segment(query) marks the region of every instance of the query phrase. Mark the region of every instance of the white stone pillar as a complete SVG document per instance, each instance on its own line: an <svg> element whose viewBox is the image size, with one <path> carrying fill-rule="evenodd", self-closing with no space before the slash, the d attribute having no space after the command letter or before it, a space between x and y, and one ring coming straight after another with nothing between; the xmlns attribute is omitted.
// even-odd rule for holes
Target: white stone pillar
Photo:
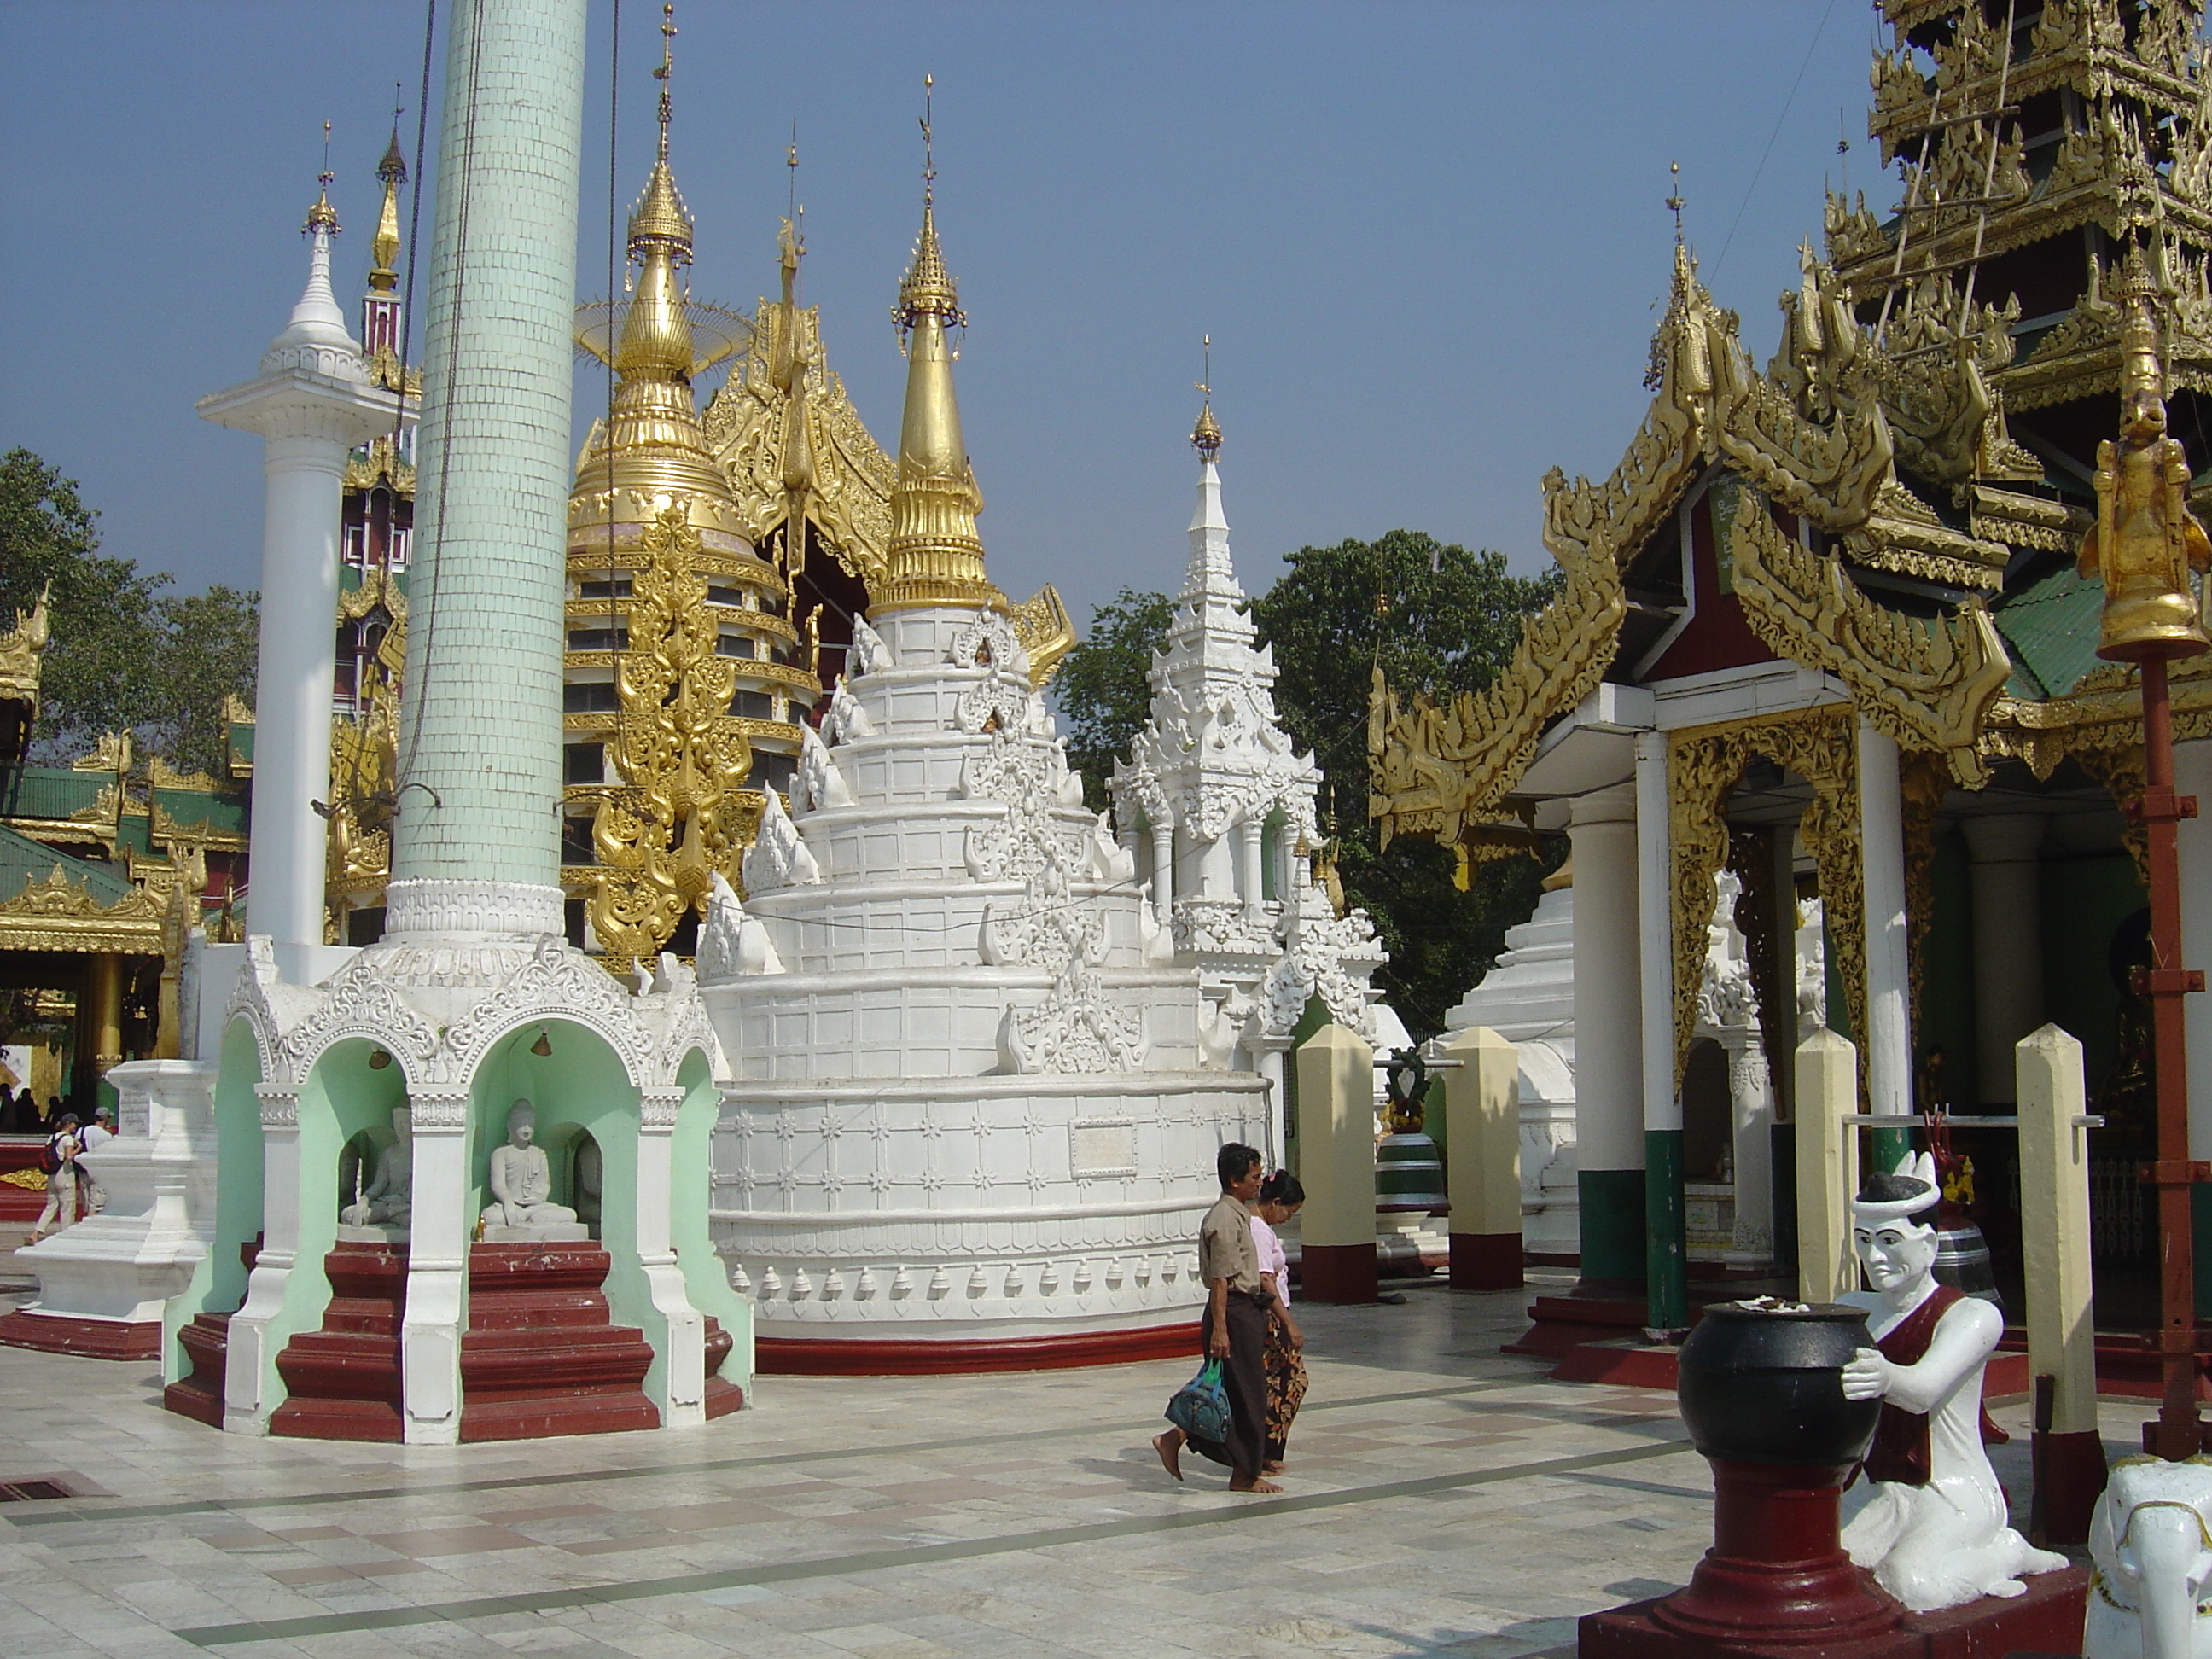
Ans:
<svg viewBox="0 0 2212 1659"><path fill-rule="evenodd" d="M1911 1049L1909 1009L1909 964L1899 750L1895 742L1863 720L1859 722L1857 750L1864 915L1866 1030L1858 1034L1864 1059L1869 1111L1878 1115L1905 1115L1912 1111Z"/></svg>
<svg viewBox="0 0 2212 1659"><path fill-rule="evenodd" d="M1247 1039L1246 1045L1254 1056L1255 1071L1267 1082L1266 1143L1259 1148L1270 1170L1288 1167L1286 1073L1285 1054L1291 1044L1286 1033L1279 1036L1261 1035Z"/></svg>
<svg viewBox="0 0 2212 1659"><path fill-rule="evenodd" d="M1990 1105L2011 1103L2014 1087L2014 1045L2044 1023L2044 993L2039 908L2039 848L2047 824L2043 814L2021 813L1966 817L1960 824L1969 850L1972 884L1978 1101Z"/></svg>
<svg viewBox="0 0 2212 1659"><path fill-rule="evenodd" d="M248 928L273 940L281 972L295 983L313 982L313 952L323 944L326 824L310 805L331 792L330 746L343 470L349 447L414 419L412 408L373 386L329 286L330 228L313 229L308 283L288 326L264 355L256 380L199 400L198 413L216 423L258 434L264 439L264 498L254 775L251 811L252 864L247 896Z"/></svg>
<svg viewBox="0 0 2212 1659"><path fill-rule="evenodd" d="M409 1101L412 1124L412 1203L405 1310L400 1334L404 1440L409 1443L453 1444L459 1442L462 1400L459 1348L467 1325L467 1263L475 1217L467 1212L471 1188L467 1126L469 1101L465 1095L416 1096Z"/></svg>
<svg viewBox="0 0 2212 1659"><path fill-rule="evenodd" d="M1259 924L1264 918L1264 879L1262 869L1263 823L1248 814L1240 823L1240 877L1244 915L1249 922Z"/></svg>
<svg viewBox="0 0 2212 1659"><path fill-rule="evenodd" d="M1152 885L1157 920L1162 927L1171 927L1176 887L1174 861L1174 831L1171 821L1155 822L1151 828L1152 854Z"/></svg>
<svg viewBox="0 0 2212 1659"><path fill-rule="evenodd" d="M672 1088L643 1092L641 1102L635 1202L636 1246L655 1315L664 1322L665 1338L654 1343L658 1362L648 1375L648 1391L665 1427L704 1425L705 1418L705 1321L690 1300L672 1241L672 1138L684 1091Z"/></svg>
<svg viewBox="0 0 2212 1659"><path fill-rule="evenodd" d="M1796 1052L1796 1137L1799 1297L1807 1302L1826 1304L1858 1288L1859 1273L1854 1252L1850 1202L1856 1189L1856 1133L1846 1132L1844 1118L1857 1110L1855 1045L1825 1026L1814 1031Z"/></svg>
<svg viewBox="0 0 2212 1659"><path fill-rule="evenodd" d="M2181 821L2178 827L2179 881L2184 966L2203 969L2212 965L2212 738L2175 744L2175 790L2197 798L2199 817ZM2198 1159L2212 1158L2212 994L2183 998L2190 1091L2190 1157Z"/></svg>
<svg viewBox="0 0 2212 1659"><path fill-rule="evenodd" d="M228 1322L226 1346L223 1428L229 1432L265 1437L270 1417L283 1397L275 1363L290 1334L283 1319L287 1288L299 1249L301 1177L296 1087L257 1085L263 1149L262 1240L241 1305Z"/></svg>
<svg viewBox="0 0 2212 1659"><path fill-rule="evenodd" d="M1680 1131L1682 1127L1680 1100L1674 1085L1674 1034L1670 853L1666 738L1663 733L1650 730L1637 734L1635 775L1638 952L1639 982L1642 1124L1645 1131Z"/></svg>
<svg viewBox="0 0 2212 1659"><path fill-rule="evenodd" d="M1577 1048L1576 1098L1582 1270L1586 1281L1638 1282L1644 1276L1642 1035L1634 791L1620 787L1580 798L1572 803L1570 831L1576 882L1573 1003Z"/></svg>
<svg viewBox="0 0 2212 1659"><path fill-rule="evenodd" d="M1726 1039L1732 1122L1735 1178L1735 1220L1732 1243L1726 1261L1730 1267L1760 1268L1772 1261L1772 1091L1757 1023L1730 1033Z"/></svg>

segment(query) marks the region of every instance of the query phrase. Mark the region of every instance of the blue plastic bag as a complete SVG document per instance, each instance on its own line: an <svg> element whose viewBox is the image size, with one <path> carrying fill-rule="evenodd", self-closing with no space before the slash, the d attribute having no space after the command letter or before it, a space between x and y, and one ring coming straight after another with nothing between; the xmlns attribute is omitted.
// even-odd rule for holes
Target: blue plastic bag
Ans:
<svg viewBox="0 0 2212 1659"><path fill-rule="evenodd" d="M1167 1406L1165 1416L1190 1439L1218 1444L1225 1442L1231 1418L1231 1403L1222 1381L1222 1362L1209 1358L1193 1379L1176 1393Z"/></svg>

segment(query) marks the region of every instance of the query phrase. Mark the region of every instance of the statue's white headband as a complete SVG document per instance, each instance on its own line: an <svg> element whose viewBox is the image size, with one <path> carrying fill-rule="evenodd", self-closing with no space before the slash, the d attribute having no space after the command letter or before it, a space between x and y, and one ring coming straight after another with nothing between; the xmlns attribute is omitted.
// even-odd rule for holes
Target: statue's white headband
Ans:
<svg viewBox="0 0 2212 1659"><path fill-rule="evenodd" d="M1863 1225L1874 1225L1919 1217L1939 1203L1942 1194L1932 1157L1924 1152L1917 1157L1908 1153L1892 1173L1871 1175L1850 1205L1855 1221Z"/></svg>

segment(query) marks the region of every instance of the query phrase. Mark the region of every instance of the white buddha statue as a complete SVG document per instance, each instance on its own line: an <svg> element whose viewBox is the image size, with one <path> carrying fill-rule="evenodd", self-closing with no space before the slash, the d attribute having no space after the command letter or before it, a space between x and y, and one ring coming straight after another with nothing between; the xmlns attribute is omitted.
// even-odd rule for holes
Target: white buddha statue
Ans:
<svg viewBox="0 0 2212 1659"><path fill-rule="evenodd" d="M490 1153L488 1183L494 1200L481 1213L483 1224L535 1231L574 1227L578 1219L574 1209L550 1202L551 1175L550 1162L544 1149L535 1145L535 1108L526 1097L514 1101L507 1115L507 1140Z"/></svg>
<svg viewBox="0 0 2212 1659"><path fill-rule="evenodd" d="M1941 1195L1933 1160L1924 1152L1916 1163L1909 1155L1894 1173L1871 1176L1853 1204L1855 1247L1874 1291L1848 1293L1838 1300L1867 1309L1876 1348L1860 1348L1841 1377L1847 1398L1884 1401L1876 1435L1863 1466L1872 1497L1843 1530L1841 1541L1855 1564L1873 1570L1881 1586L1914 1612L1932 1612L1987 1595L2010 1598L2027 1593L2017 1575L2063 1570L2066 1558L2035 1548L2008 1524L2007 1501L1983 1446L1979 1429L1983 1368L2002 1335L2002 1316L1994 1306L1934 1280L1938 1233L1932 1218Z"/></svg>
<svg viewBox="0 0 2212 1659"><path fill-rule="evenodd" d="M374 1175L356 1201L341 1210L340 1221L349 1226L382 1226L405 1230L411 1219L411 1119L409 1108L404 1103L392 1109L391 1118L395 1140L380 1153Z"/></svg>

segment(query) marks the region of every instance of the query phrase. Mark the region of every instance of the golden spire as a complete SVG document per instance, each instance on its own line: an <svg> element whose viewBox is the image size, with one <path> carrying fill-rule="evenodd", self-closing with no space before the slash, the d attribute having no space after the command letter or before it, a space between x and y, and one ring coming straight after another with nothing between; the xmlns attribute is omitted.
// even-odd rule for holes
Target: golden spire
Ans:
<svg viewBox="0 0 2212 1659"><path fill-rule="evenodd" d="M408 181L407 170L400 150L397 112L388 148L376 169L376 175L384 184L384 194L378 225L371 244L371 266L368 281L372 292L387 294L396 292L398 283L396 262L400 246L397 199L398 188Z"/></svg>
<svg viewBox="0 0 2212 1659"><path fill-rule="evenodd" d="M1201 392L1203 399L1201 410L1191 435L1192 443L1204 462L1210 465L1216 461L1222 445L1222 434L1211 411L1210 400L1210 334L1202 336L1202 349L1205 354L1204 378L1194 387Z"/></svg>
<svg viewBox="0 0 2212 1659"><path fill-rule="evenodd" d="M331 124L326 120L324 124L324 166L319 175L319 199L309 210L302 228L302 234L309 234L319 232L331 235L338 234L340 228L334 210L328 200L328 187L335 177L330 167L328 155Z"/></svg>
<svg viewBox="0 0 2212 1659"><path fill-rule="evenodd" d="M933 145L929 98L934 77L925 77L925 204L921 231L893 314L905 337L908 368L884 580L871 612L941 605L1006 606L1005 597L988 579L975 520L982 507L963 442L951 374L952 353L945 331L966 322L939 249L933 222Z"/></svg>
<svg viewBox="0 0 2212 1659"><path fill-rule="evenodd" d="M680 195L668 164L668 138L672 113L670 81L672 70L673 1L663 5L664 56L653 75L659 83L658 156L644 190L633 210L629 224L629 246L633 258L643 258L648 247L665 246L675 265L687 264L691 261L693 222Z"/></svg>

